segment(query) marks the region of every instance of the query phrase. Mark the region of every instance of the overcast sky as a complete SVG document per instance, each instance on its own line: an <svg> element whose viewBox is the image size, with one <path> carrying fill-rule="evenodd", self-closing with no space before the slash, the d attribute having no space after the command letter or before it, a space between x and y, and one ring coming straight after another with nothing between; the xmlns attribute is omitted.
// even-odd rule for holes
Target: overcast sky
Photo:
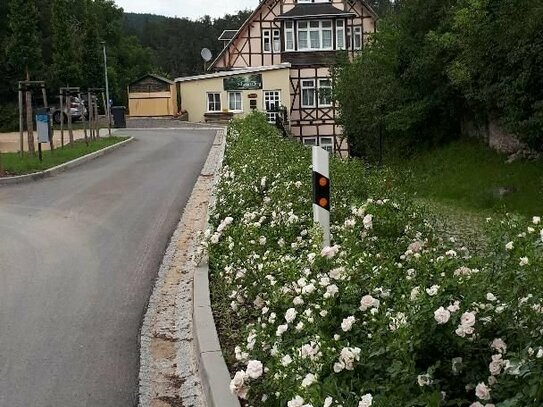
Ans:
<svg viewBox="0 0 543 407"><path fill-rule="evenodd" d="M259 0L115 0L115 2L127 12L148 13L170 16L185 17L196 19L206 14L215 17L219 17L228 13L232 14L244 9L255 9Z"/></svg>

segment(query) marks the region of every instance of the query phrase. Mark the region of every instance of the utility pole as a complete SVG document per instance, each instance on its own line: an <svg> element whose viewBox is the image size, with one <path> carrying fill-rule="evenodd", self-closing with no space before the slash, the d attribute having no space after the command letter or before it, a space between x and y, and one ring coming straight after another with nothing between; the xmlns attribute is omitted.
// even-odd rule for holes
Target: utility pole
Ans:
<svg viewBox="0 0 543 407"><path fill-rule="evenodd" d="M107 60L106 43L104 40L102 43L103 47L104 65L105 80L106 100L106 105L105 107L106 111L106 115L109 125L111 122L110 111L111 105L110 107L109 85L108 81Z"/></svg>

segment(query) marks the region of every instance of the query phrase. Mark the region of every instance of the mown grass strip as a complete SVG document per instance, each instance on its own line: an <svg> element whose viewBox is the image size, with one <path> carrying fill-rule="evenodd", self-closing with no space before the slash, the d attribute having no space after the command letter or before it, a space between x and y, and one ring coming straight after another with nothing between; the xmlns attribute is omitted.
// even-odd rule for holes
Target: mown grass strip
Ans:
<svg viewBox="0 0 543 407"><path fill-rule="evenodd" d="M43 161L39 160L38 155L32 156L26 153L22 159L19 153L0 153L0 176L11 176L22 175L45 170L59 165L116 144L127 139L129 137L108 137L89 142L88 147L83 140L79 140L63 148L58 148L53 151L43 151Z"/></svg>

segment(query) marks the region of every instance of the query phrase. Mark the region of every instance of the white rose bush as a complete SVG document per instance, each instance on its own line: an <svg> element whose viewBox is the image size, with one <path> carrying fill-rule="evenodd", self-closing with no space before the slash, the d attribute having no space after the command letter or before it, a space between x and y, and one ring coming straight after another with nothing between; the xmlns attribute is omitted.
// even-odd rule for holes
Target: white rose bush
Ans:
<svg viewBox="0 0 543 407"><path fill-rule="evenodd" d="M231 389L247 406L348 407L458 406L509 407L543 406L543 233L538 218L526 219L505 215L487 221L483 245L474 250L438 234L424 211L416 206L398 189L394 175L382 169L373 173L360 162L331 158L332 205L331 214L332 245L322 249L322 237L312 220L310 151L297 143L282 139L259 113L233 122L229 129L226 154L208 230L202 244L209 251L213 310L221 341L232 376Z"/></svg>

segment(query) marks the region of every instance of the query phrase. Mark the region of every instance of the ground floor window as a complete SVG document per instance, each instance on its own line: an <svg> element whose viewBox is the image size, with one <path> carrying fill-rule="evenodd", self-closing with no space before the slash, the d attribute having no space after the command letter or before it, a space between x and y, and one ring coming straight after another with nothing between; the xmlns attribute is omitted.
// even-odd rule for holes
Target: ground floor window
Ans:
<svg viewBox="0 0 543 407"><path fill-rule="evenodd" d="M315 146L317 145L315 137L305 137L301 140L303 140L303 144L306 146Z"/></svg>
<svg viewBox="0 0 543 407"><path fill-rule="evenodd" d="M228 95L229 107L229 111L239 112L243 110L242 105L242 97L241 92L229 92Z"/></svg>
<svg viewBox="0 0 543 407"><path fill-rule="evenodd" d="M333 137L320 137L319 139L319 143L320 147L332 154L334 152L334 148Z"/></svg>
<svg viewBox="0 0 543 407"><path fill-rule="evenodd" d="M280 91L276 90L271 91L264 91L264 108L268 122L275 123L277 114L279 110L280 104Z"/></svg>
<svg viewBox="0 0 543 407"><path fill-rule="evenodd" d="M207 111L210 112L218 112L222 110L221 105L221 97L220 93L207 93Z"/></svg>

